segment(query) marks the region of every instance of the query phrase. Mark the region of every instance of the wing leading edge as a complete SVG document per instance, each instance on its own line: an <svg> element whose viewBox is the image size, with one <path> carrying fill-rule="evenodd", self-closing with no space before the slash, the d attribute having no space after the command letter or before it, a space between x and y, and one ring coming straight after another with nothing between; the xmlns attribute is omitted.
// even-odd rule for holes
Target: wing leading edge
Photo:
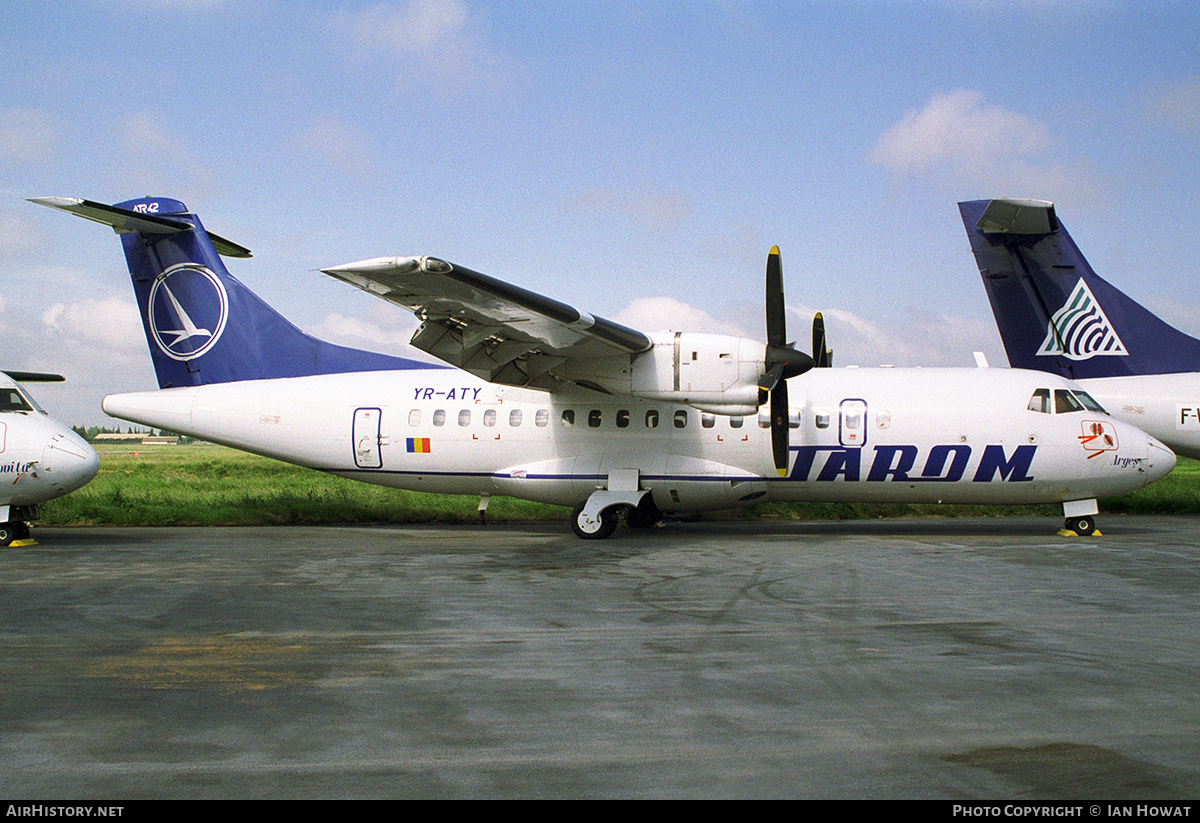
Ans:
<svg viewBox="0 0 1200 823"><path fill-rule="evenodd" d="M321 271L413 312L422 321L410 344L448 363L494 383L552 390L562 383L561 375L576 371L568 361L594 361L604 358L621 358L627 366L630 357L653 348L652 340L641 332L580 311L568 305L444 260L427 257L380 257L329 268Z"/></svg>

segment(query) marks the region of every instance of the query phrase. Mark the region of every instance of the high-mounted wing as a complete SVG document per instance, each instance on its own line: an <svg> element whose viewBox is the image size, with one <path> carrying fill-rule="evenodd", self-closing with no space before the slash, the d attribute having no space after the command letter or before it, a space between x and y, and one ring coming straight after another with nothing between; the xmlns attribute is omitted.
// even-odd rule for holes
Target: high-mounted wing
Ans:
<svg viewBox="0 0 1200 823"><path fill-rule="evenodd" d="M413 312L423 322L410 343L417 348L491 382L552 390L561 382L549 372L570 361L620 357L627 365L629 357L651 349L652 341L645 334L527 290L440 259L427 257L382 257L328 268L321 271Z"/></svg>

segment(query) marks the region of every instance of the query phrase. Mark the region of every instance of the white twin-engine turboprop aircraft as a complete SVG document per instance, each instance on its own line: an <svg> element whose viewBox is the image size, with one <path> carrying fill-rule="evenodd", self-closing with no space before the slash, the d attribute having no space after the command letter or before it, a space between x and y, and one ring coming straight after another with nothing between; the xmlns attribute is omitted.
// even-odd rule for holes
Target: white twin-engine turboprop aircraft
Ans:
<svg viewBox="0 0 1200 823"><path fill-rule="evenodd" d="M581 538L606 538L622 518L635 527L653 525L666 513L728 508L769 500L1012 503L1061 502L1071 530L1093 533L1097 497L1130 492L1166 475L1176 463L1173 453L1139 430L1110 417L1074 383L1049 374L1009 369L831 369L819 323L815 360L787 343L779 252L772 248L767 267L767 344L734 337L682 332L642 333L432 256L379 258L328 268L325 272L415 313L422 322L411 343L457 369L336 346L305 335L228 274L219 256L250 257L245 248L206 231L197 216L176 200L146 197L112 206L76 199L46 198L33 201L111 226L120 233L161 390L108 396L103 409L115 417L186 434L354 479L400 488L480 496L481 513L493 494L574 506L573 528Z"/></svg>

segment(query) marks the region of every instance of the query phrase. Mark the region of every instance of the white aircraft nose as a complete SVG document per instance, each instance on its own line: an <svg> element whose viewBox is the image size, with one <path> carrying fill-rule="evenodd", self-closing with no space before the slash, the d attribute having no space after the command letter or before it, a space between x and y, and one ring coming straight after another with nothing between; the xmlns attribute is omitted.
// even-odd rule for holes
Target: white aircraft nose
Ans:
<svg viewBox="0 0 1200 823"><path fill-rule="evenodd" d="M59 494L66 494L84 486L94 478L99 469L99 456L89 444L73 432L68 430L54 434L46 446L40 468L47 476L53 489Z"/></svg>
<svg viewBox="0 0 1200 823"><path fill-rule="evenodd" d="M1171 472L1176 464L1176 455L1170 449L1153 437L1148 437L1148 483L1152 483L1161 479Z"/></svg>

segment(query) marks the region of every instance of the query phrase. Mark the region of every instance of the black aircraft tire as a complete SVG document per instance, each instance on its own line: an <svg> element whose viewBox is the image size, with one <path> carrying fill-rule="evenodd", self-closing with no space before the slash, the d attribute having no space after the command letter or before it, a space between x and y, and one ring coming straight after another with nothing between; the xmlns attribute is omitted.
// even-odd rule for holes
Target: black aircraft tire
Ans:
<svg viewBox="0 0 1200 823"><path fill-rule="evenodd" d="M600 527L594 532L586 532L580 527L579 519L586 504L586 500L575 507L572 513L571 522L572 528L576 535L583 539L604 539L612 535L618 524L615 506L610 506L600 512Z"/></svg>
<svg viewBox="0 0 1200 823"><path fill-rule="evenodd" d="M652 528L662 521L664 515L655 504L650 494L648 492L642 499L638 506L629 511L626 516L626 522L631 528L644 529Z"/></svg>
<svg viewBox="0 0 1200 823"><path fill-rule="evenodd" d="M1066 528L1082 536L1089 536L1093 534L1095 530L1095 524L1093 518L1086 516L1078 517L1068 518L1066 522Z"/></svg>

